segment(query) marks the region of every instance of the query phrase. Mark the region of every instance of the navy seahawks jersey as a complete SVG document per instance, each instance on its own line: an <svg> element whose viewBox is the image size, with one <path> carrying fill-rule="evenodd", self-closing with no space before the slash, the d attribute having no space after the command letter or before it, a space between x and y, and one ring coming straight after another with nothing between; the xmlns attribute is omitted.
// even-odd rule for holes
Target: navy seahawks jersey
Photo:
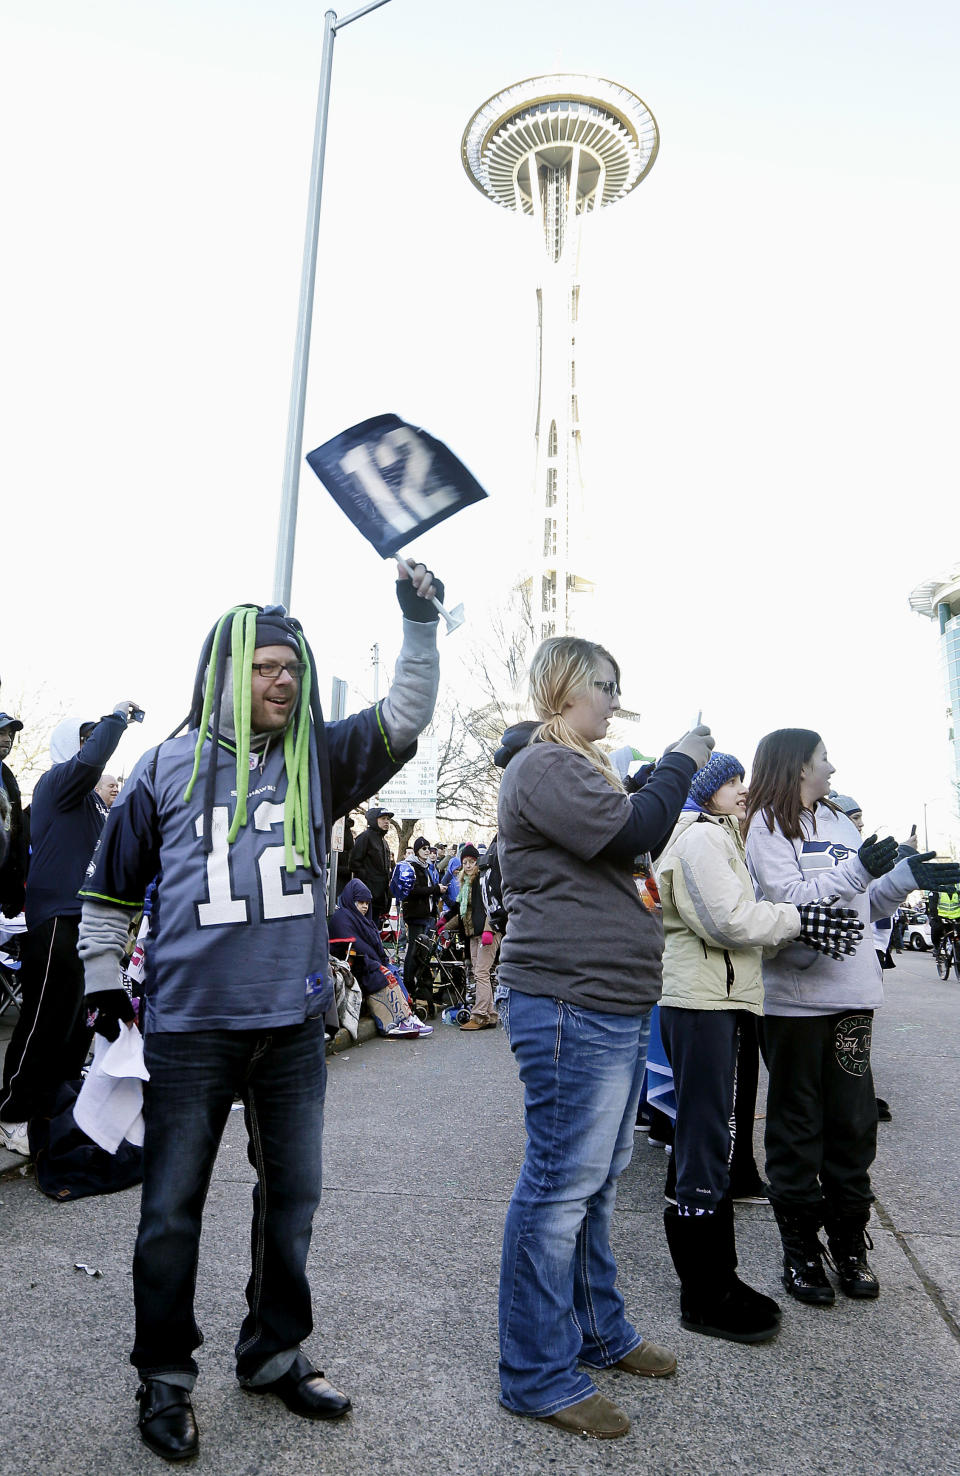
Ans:
<svg viewBox="0 0 960 1476"><path fill-rule="evenodd" d="M236 803L236 756L232 745L221 742L213 811L212 850L203 848L203 792L209 745L204 748L199 778L188 803L183 797L193 769L196 731L163 743L140 759L110 812L80 896L137 909L151 880L159 878L152 910L145 966L146 1029L161 1031L279 1028L325 1012L329 994L325 878L304 867L286 873L282 820L287 781L281 742L271 742L263 758L252 753L246 824L229 846L226 837ZM326 727L331 792L324 807L336 815L370 794L411 755L390 756L375 708Z"/></svg>

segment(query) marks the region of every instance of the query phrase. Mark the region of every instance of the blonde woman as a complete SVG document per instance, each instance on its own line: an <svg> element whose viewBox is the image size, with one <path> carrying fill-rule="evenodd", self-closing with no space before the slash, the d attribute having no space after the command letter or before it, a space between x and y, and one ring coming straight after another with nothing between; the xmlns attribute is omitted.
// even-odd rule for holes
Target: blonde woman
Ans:
<svg viewBox="0 0 960 1476"><path fill-rule="evenodd" d="M503 774L499 799L498 846L509 922L498 977L509 989L509 1037L525 1090L526 1155L506 1218L500 1288L501 1403L516 1413L535 1417L573 1433L613 1439L630 1428L626 1415L596 1390L590 1370L613 1366L647 1378L668 1375L677 1368L674 1354L642 1339L626 1316L609 1237L617 1180L630 1158L652 1006L660 994L663 933L660 919L636 883L638 857L658 853L670 835L696 770L706 762L714 743L707 728L696 728L670 750L642 789L630 797L599 743L619 705L620 670L610 652L592 642L567 636L548 639L536 650L530 673L531 697L539 723Z"/></svg>

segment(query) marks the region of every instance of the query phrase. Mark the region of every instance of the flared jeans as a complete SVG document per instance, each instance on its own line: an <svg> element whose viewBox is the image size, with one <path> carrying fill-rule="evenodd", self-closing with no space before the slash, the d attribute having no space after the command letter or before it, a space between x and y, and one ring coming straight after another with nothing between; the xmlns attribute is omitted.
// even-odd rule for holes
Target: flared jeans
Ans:
<svg viewBox="0 0 960 1476"><path fill-rule="evenodd" d="M506 1218L501 1269L499 1310L501 1402L514 1412L546 1417L596 1392L589 1372L581 1366L604 1367L615 1364L643 1340L627 1318L609 1238L618 1179L630 1160L650 1026L650 1014L616 1014L582 1009L555 998L510 990L510 1042L525 1090L526 1155Z"/></svg>

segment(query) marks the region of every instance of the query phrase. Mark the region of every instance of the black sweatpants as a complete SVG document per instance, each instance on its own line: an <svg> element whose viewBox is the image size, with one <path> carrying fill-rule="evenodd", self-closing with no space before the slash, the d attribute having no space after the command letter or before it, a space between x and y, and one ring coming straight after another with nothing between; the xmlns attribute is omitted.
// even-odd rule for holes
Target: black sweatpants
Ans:
<svg viewBox="0 0 960 1476"><path fill-rule="evenodd" d="M866 1210L873 1201L869 1172L876 1153L877 1123L876 1099L870 1064L873 1010L858 1010L811 1017L764 1016L761 1035L763 1052L769 1076L765 1141L766 1169L774 1205L785 1209L822 1208L822 1200L837 1211Z"/></svg>
<svg viewBox="0 0 960 1476"><path fill-rule="evenodd" d="M677 1109L674 1143L677 1205L714 1209L727 1194L733 1137L732 1124L738 1048L738 1018L736 1010L699 1010L660 1006L660 1029L665 1052L673 1072Z"/></svg>
<svg viewBox="0 0 960 1476"><path fill-rule="evenodd" d="M60 1084L79 1077L89 1049L92 1032L86 1025L83 967L77 953L80 916L55 917L26 932L20 944L22 1006L5 1055L0 1103L0 1121L19 1122L47 1114Z"/></svg>

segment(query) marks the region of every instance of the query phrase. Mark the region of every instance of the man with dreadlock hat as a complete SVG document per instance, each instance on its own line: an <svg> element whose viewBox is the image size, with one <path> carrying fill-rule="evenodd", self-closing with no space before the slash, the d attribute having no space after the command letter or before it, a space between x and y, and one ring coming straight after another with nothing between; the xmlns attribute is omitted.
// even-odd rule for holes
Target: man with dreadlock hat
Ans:
<svg viewBox="0 0 960 1476"><path fill-rule="evenodd" d="M144 1176L140 1224L133 1266L136 1332L131 1361L140 1372L139 1425L144 1442L167 1460L191 1456L199 1447L190 1394L198 1371L193 1355L203 1339L193 1309L202 1212L216 1153L235 1095L241 1096L256 1182L253 1192L252 1271L246 1290L249 1309L235 1347L237 1376L245 1390L276 1395L294 1412L312 1418L337 1418L351 1407L300 1349L313 1327L306 1261L321 1184L321 1133L326 1074L323 1017L334 995L327 973L325 858L333 820L375 791L414 754L417 736L432 716L438 681L434 593L443 598L443 587L421 563L411 578L402 566L396 592L404 615L404 639L392 687L382 703L339 722L325 723L318 701L316 665L300 626L279 607L238 606L227 612L206 638L185 735L169 739L139 761L112 808L86 880L79 947L97 1030L112 1039L133 1013L117 976L130 913L140 907L147 884L159 876L146 950L145 1005Z"/></svg>

